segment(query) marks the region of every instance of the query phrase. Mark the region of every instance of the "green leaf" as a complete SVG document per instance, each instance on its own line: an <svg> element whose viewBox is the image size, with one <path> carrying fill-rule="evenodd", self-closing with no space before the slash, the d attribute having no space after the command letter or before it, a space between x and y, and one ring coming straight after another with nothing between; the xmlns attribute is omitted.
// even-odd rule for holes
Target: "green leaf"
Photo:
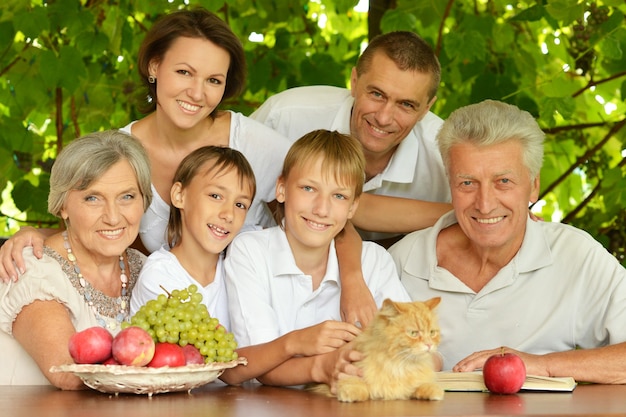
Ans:
<svg viewBox="0 0 626 417"><path fill-rule="evenodd" d="M584 3L580 3L570 0L548 0L545 9L554 19L561 21L564 26L567 26L578 19L582 19L585 9Z"/></svg>
<svg viewBox="0 0 626 417"><path fill-rule="evenodd" d="M389 10L384 14L380 24L381 31L384 33L395 31L415 31L415 26L417 19L413 14L400 11L396 9L394 10Z"/></svg>
<svg viewBox="0 0 626 417"><path fill-rule="evenodd" d="M608 36L601 42L599 46L601 51L605 58L615 60L620 60L624 57L623 52L619 40L612 36Z"/></svg>
<svg viewBox="0 0 626 417"><path fill-rule="evenodd" d="M556 98L563 97L567 97L571 96L574 92L578 90L580 87L576 80L564 73L561 73L555 77L548 80L541 86L543 94L544 94L548 97L552 97Z"/></svg>
<svg viewBox="0 0 626 417"><path fill-rule="evenodd" d="M483 60L486 54L487 47L485 39L478 31L470 31L467 33L450 33L444 40L444 47L446 55L452 60L464 62L465 61Z"/></svg>
<svg viewBox="0 0 626 417"><path fill-rule="evenodd" d="M50 23L45 7L35 7L28 12L16 14L14 18L14 23L15 29L21 31L27 37L33 39L39 37L41 33L46 32L50 30Z"/></svg>
<svg viewBox="0 0 626 417"><path fill-rule="evenodd" d="M9 40L13 40L15 36L15 30L12 23L9 21L2 21L4 22L0 22L0 37L3 41L8 43Z"/></svg>
<svg viewBox="0 0 626 417"><path fill-rule="evenodd" d="M543 6L537 4L523 10L510 19L512 21L537 21L541 19L545 16L545 10Z"/></svg>
<svg viewBox="0 0 626 417"><path fill-rule="evenodd" d="M41 69L40 75L48 89L53 89L59 86L59 81L64 71L61 67L59 59L55 53L49 50L43 50L39 57L39 65Z"/></svg>
<svg viewBox="0 0 626 417"><path fill-rule="evenodd" d="M576 108L574 100L570 97L545 97L540 100L540 115L543 120L550 121L555 117L555 113L559 114L566 120L570 119Z"/></svg>
<svg viewBox="0 0 626 417"><path fill-rule="evenodd" d="M345 76L343 73L344 67L340 65L329 54L315 54L309 59L304 60L301 65L301 72L303 85L308 85L321 84L344 87L345 85Z"/></svg>
<svg viewBox="0 0 626 417"><path fill-rule="evenodd" d="M59 82L61 86L66 88L72 94L79 84L80 80L78 79L85 77L87 72L81 54L76 48L69 46L65 46L61 48L59 55L59 67L61 70Z"/></svg>
<svg viewBox="0 0 626 417"><path fill-rule="evenodd" d="M38 187L33 186L29 181L23 180L19 180L14 186L12 193L13 200L17 208L21 211L32 211L35 213L47 213L47 199L49 191L49 187L47 181L42 184ZM34 218L41 218L41 216L34 215Z"/></svg>
<svg viewBox="0 0 626 417"><path fill-rule="evenodd" d="M334 0L335 10L336 14L342 14L350 12L358 3L358 0Z"/></svg>

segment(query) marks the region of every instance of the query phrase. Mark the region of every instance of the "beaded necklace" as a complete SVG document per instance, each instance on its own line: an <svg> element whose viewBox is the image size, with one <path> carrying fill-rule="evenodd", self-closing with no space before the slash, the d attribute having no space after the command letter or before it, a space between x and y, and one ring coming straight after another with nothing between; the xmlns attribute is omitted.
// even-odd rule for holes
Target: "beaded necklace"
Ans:
<svg viewBox="0 0 626 417"><path fill-rule="evenodd" d="M71 263L78 278L78 281L82 289L82 294L86 302L92 310L99 325L112 331L120 329L121 323L129 316L129 295L127 289L128 278L126 272L123 254L119 255L119 263L121 271L120 275L121 287L121 296L116 298L119 309L113 321L111 317L104 316L100 313L97 301L102 298L98 295L102 293L97 291L83 276L77 263L77 259L72 250L68 237L67 231L63 231L62 234L64 241L64 247L67 252L67 258Z"/></svg>

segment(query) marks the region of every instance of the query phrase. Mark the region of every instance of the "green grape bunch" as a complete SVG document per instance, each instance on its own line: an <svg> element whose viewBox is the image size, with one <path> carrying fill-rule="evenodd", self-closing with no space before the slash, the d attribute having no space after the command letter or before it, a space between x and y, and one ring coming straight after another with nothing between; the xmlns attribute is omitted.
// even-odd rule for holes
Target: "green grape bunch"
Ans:
<svg viewBox="0 0 626 417"><path fill-rule="evenodd" d="M203 298L196 285L192 284L186 289L174 290L167 294L161 294L155 299L149 301L145 304L127 321L122 323L122 328L133 326L141 327L149 333L155 342L167 342L177 344L184 347L188 344L195 346L204 357L205 363L220 362L228 362L239 358L236 351L237 345L233 334L220 324L218 319L210 316L207 306L202 302Z"/></svg>

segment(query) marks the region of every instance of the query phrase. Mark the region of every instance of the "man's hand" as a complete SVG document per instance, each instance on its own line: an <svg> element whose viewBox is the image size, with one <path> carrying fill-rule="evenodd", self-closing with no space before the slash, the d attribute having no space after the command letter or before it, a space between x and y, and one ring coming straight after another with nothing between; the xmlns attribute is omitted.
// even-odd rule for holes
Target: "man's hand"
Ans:
<svg viewBox="0 0 626 417"><path fill-rule="evenodd" d="M499 347L494 349L475 352L462 360L453 367L453 371L458 372L465 372L478 370L483 368L484 364L488 358L494 355L498 355L504 353L513 353L519 356L523 361L526 367L527 374L542 376L550 376L549 370L546 358L544 356L525 353L506 347Z"/></svg>
<svg viewBox="0 0 626 417"><path fill-rule="evenodd" d="M358 327L363 328L367 326L377 312L375 301L369 289L365 284L364 280L352 280L350 284L342 287L340 303L340 311L342 320L348 323L354 324Z"/></svg>

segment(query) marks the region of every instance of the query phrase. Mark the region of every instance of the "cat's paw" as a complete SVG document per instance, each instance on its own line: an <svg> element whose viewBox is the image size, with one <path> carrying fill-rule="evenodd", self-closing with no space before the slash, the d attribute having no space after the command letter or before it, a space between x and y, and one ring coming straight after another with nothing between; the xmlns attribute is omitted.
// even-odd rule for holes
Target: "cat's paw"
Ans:
<svg viewBox="0 0 626 417"><path fill-rule="evenodd" d="M416 388L414 395L414 398L422 400L443 400L444 396L444 391L442 387L435 383L425 383Z"/></svg>
<svg viewBox="0 0 626 417"><path fill-rule="evenodd" d="M337 383L336 395L338 400L342 402L360 402L369 400L370 396L367 386L363 380L359 378L348 378L339 380Z"/></svg>

